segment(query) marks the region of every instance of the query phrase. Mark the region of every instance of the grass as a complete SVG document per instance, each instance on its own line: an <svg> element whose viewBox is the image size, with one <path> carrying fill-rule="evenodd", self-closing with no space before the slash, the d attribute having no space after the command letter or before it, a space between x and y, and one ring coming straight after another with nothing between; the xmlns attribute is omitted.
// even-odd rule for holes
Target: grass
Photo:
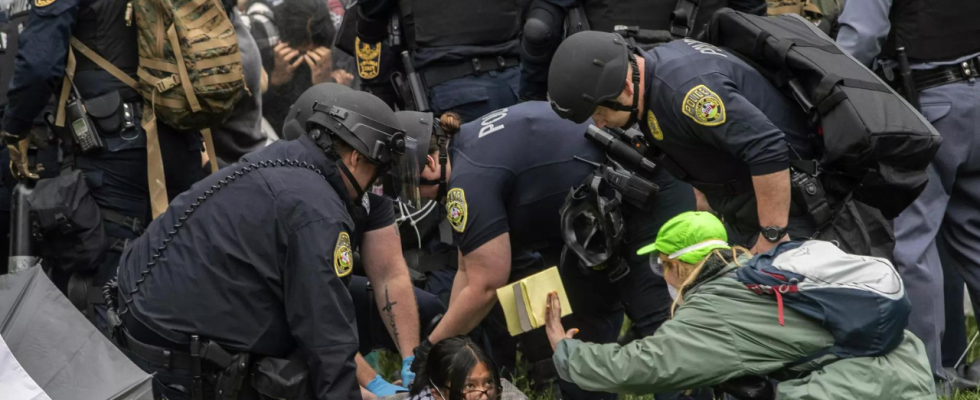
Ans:
<svg viewBox="0 0 980 400"><path fill-rule="evenodd" d="M396 354L388 352L379 352L377 360L377 366L384 378L390 382L399 379L398 375L401 367L401 358ZM552 397L550 393L534 394L529 390L531 383L526 376L526 369L522 366L518 366L518 376L512 381L521 391L529 395L529 400L550 400ZM959 392L954 395L952 400L980 400L980 392ZM964 362L969 363L980 358L980 339L970 350ZM972 338L977 331L977 326L974 318L967 318L967 339ZM622 400L654 400L654 395L624 395L619 398ZM627 328L624 324L624 333Z"/></svg>

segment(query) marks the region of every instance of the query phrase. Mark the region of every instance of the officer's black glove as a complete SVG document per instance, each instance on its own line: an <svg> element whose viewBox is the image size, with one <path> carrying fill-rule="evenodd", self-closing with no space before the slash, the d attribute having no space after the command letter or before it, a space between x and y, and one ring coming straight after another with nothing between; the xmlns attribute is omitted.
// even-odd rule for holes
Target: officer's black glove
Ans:
<svg viewBox="0 0 980 400"><path fill-rule="evenodd" d="M427 360L429 353L434 345L426 337L419 345L414 351L415 360L414 359L410 368L411 372L418 374L424 366Z"/></svg>

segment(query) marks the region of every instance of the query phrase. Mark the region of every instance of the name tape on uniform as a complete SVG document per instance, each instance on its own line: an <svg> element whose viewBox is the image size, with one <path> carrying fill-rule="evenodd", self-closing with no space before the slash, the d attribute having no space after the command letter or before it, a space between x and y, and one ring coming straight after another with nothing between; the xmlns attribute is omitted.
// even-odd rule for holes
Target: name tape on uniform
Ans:
<svg viewBox="0 0 980 400"><path fill-rule="evenodd" d="M683 39L684 43L688 44L694 49L698 51L703 54L722 56L727 58L728 56L724 54L721 50L716 47L715 46L691 39Z"/></svg>
<svg viewBox="0 0 980 400"><path fill-rule="evenodd" d="M479 132L478 138L482 138L487 135L505 128L505 124L493 125L507 116L508 108L503 109L497 110L486 115L482 119L481 124L481 128Z"/></svg>

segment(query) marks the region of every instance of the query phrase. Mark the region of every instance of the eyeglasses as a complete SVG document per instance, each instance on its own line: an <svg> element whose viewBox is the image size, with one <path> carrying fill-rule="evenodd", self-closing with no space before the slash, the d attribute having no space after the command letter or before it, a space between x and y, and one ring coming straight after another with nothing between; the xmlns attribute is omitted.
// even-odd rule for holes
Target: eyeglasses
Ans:
<svg viewBox="0 0 980 400"><path fill-rule="evenodd" d="M499 399L499 394L503 389L500 387L494 387L487 389L473 389L464 391L463 393L466 400L482 400L484 399L495 400Z"/></svg>
<svg viewBox="0 0 980 400"><path fill-rule="evenodd" d="M651 269L655 275L660 277L664 277L666 266L662 262L658 253L652 253L649 257L649 262Z"/></svg>

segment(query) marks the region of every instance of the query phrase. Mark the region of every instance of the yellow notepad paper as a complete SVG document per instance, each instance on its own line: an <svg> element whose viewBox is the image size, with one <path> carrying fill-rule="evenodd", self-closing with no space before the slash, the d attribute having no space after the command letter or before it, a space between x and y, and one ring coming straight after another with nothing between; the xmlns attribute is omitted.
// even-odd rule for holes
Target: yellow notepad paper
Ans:
<svg viewBox="0 0 980 400"><path fill-rule="evenodd" d="M509 332L512 337L545 325L545 321L548 293L557 292L561 303L562 317L570 315L572 310L556 266L497 289L497 297L504 311Z"/></svg>

